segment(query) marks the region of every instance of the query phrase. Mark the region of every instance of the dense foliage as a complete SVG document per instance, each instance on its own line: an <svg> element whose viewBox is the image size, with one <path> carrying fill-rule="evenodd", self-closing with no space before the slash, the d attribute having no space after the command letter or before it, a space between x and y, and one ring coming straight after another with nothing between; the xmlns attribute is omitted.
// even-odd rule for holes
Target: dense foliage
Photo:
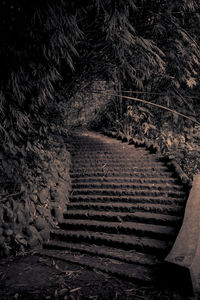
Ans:
<svg viewBox="0 0 200 300"><path fill-rule="evenodd" d="M50 0L39 1L11 0L2 0L0 6L0 31L1 37L0 60L1 67L0 80L0 112L1 118L0 129L2 158L12 159L17 157L22 160L2 165L5 171L18 179L20 174L26 173L26 168L33 168L33 161L41 162L40 151L45 146L43 141L63 123L62 119L64 107L60 100L66 100L78 90L80 81L86 80L92 81L97 78L112 81L118 94L123 94L124 89L134 91L135 96L142 97L137 91L142 92L143 98L171 107L194 117L198 117L196 107L198 99L199 83L200 52L199 43L200 3L196 0L172 0L168 1L152 0L107 0L80 1ZM160 123L165 119L175 120L177 124L181 124L180 120L168 113L161 113L154 109L160 117ZM118 122L127 109L123 104L121 99ZM63 84L65 88L65 94L60 97Z"/></svg>
<svg viewBox="0 0 200 300"><path fill-rule="evenodd" d="M0 8L1 19L0 26L1 39L0 60L1 67L0 82L0 108L1 122L0 126L2 159L2 166L8 177L20 183L24 180L29 180L27 173L43 161L42 150L45 146L47 131L49 136L52 131L56 129L57 121L61 116L60 107L56 102L55 97L55 89L61 78L61 64L65 65L65 69L70 73L73 69L72 58L78 54L75 48L76 41L81 37L81 32L78 27L72 10L69 10L64 1L33 1L29 2L21 0L17 1L1 1Z"/></svg>

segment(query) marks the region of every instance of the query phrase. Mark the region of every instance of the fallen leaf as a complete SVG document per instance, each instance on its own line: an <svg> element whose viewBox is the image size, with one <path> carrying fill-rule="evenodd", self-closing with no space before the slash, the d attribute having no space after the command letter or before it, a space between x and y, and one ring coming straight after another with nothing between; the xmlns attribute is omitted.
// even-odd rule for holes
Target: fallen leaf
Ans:
<svg viewBox="0 0 200 300"><path fill-rule="evenodd" d="M112 259L109 260L114 264L119 264L119 265L124 263L119 261Z"/></svg>
<svg viewBox="0 0 200 300"><path fill-rule="evenodd" d="M1 272L0 275L0 281L3 281L6 277L6 273Z"/></svg>
<svg viewBox="0 0 200 300"><path fill-rule="evenodd" d="M79 288L75 288L69 291L71 293L75 292L81 289L81 287L77 287Z"/></svg>
<svg viewBox="0 0 200 300"><path fill-rule="evenodd" d="M40 257L38 261L41 262L46 262L47 260L47 258L44 258Z"/></svg>
<svg viewBox="0 0 200 300"><path fill-rule="evenodd" d="M132 289L123 290L126 292L130 292L135 291L135 288L130 288Z"/></svg>
<svg viewBox="0 0 200 300"><path fill-rule="evenodd" d="M70 276L74 273L78 271L63 271L63 273L64 273L68 276Z"/></svg>
<svg viewBox="0 0 200 300"><path fill-rule="evenodd" d="M27 271L32 270L32 267L30 266L28 266L24 268L24 271Z"/></svg>

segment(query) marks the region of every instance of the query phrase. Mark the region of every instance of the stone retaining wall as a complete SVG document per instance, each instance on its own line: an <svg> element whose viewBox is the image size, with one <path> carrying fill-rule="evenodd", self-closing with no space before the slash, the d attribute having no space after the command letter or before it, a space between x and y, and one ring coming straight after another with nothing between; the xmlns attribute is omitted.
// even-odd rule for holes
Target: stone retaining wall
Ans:
<svg viewBox="0 0 200 300"><path fill-rule="evenodd" d="M51 228L55 228L60 220L62 219L63 213L66 209L70 188L70 179L69 175L70 159L70 154L64 147L60 148L58 143L57 148L52 148L50 157L45 162L46 168L38 166L38 172L42 174L37 176L34 185L17 194L10 195L1 199L0 212L0 256L5 256L32 249L41 244L44 240L48 240L49 236L49 232Z"/></svg>

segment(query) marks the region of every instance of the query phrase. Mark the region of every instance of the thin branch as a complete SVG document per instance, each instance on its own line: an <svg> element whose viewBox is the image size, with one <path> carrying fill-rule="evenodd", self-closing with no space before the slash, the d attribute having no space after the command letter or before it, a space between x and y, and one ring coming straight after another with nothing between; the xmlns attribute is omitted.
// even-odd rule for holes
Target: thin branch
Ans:
<svg viewBox="0 0 200 300"><path fill-rule="evenodd" d="M200 122L199 122L191 117L185 115L174 110L169 108L162 105L161 105L147 101L146 100L133 97L126 96L115 94L110 94L109 92L109 96L119 97L123 97L122 98L131 100L135 101L149 105L157 107L171 112L172 113L176 114L190 120L191 121L199 125L200 125ZM101 94L103 95L105 93L99 92L91 91L94 93Z"/></svg>
<svg viewBox="0 0 200 300"><path fill-rule="evenodd" d="M167 96L167 94L166 93L150 92L133 91L126 90L122 90L123 93L127 93L138 94L145 94L154 95ZM199 99L200 101L200 97L190 96L182 96L179 92L179 96L192 99ZM104 90L95 90L101 92ZM107 90L109 92L114 90Z"/></svg>

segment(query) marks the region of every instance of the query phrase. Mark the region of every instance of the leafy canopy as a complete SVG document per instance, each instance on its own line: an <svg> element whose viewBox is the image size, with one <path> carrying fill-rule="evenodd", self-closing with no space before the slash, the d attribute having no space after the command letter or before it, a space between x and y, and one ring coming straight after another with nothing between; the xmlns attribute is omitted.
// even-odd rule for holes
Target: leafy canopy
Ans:
<svg viewBox="0 0 200 300"><path fill-rule="evenodd" d="M184 112L188 110L195 115L195 101L188 97L195 96L199 91L199 82L200 52L199 44L200 2L193 0L172 0L168 1L152 0L139 1L135 0L87 0L83 2L76 0L71 1L61 0L56 1L50 0L28 2L24 0L2 0L0 6L0 30L1 36L0 61L1 66L0 83L0 114L1 118L0 129L2 148L7 154L15 150L20 152L22 147L33 139L43 139L53 121L52 111L59 113L58 97L54 96L61 88L61 84L67 86L69 95L73 90L78 78L86 78L91 81L95 78L102 78L113 81L118 89L152 93L157 92L158 96L146 96L147 101L150 98L161 104L180 109Z"/></svg>

